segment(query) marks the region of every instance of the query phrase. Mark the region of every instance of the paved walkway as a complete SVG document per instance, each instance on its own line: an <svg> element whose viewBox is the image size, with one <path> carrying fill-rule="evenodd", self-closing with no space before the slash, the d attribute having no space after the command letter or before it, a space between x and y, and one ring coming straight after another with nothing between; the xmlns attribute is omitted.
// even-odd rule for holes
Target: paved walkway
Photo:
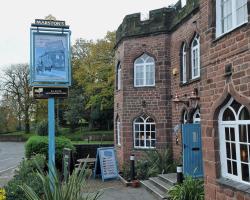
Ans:
<svg viewBox="0 0 250 200"><path fill-rule="evenodd" d="M12 177L14 173L15 168L16 168L24 156L24 143L20 142L0 142L0 187L1 187L7 183Z"/></svg>
<svg viewBox="0 0 250 200"><path fill-rule="evenodd" d="M87 184L85 188L84 187L84 192L89 193L96 191L100 191L101 195L100 200L155 200L156 198L150 193L142 187L137 188L129 187L124 186L121 182L117 180L113 181L107 181L103 182L99 179L94 180L92 179L87 181Z"/></svg>

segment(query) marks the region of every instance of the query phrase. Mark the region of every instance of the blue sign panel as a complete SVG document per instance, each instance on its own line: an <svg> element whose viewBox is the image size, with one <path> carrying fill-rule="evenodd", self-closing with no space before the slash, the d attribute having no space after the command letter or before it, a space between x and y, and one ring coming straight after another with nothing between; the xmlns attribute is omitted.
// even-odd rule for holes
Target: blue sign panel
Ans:
<svg viewBox="0 0 250 200"><path fill-rule="evenodd" d="M70 31L66 30L60 31L56 29L39 29L31 28L31 85L36 86L70 86L71 82L71 77L70 44Z"/></svg>
<svg viewBox="0 0 250 200"><path fill-rule="evenodd" d="M97 154L96 156L97 160L95 164L95 169L94 176L98 175L100 172L102 176L102 180L118 178L118 171L117 162L115 154L115 151L113 147L106 147L104 148L98 148L97 150Z"/></svg>

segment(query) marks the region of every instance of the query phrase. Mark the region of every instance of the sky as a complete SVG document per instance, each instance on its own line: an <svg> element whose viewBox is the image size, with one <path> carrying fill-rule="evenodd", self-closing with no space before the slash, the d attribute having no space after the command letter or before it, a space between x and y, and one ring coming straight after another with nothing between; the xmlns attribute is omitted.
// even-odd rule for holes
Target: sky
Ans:
<svg viewBox="0 0 250 200"><path fill-rule="evenodd" d="M67 25L69 25L73 35L71 36L72 44L78 38L82 38L88 40L95 40L99 38L103 38L106 35L107 31L113 31L117 29L126 15L141 12L146 14L150 10L166 7L177 2L177 0L67 0L44 0L40 1L34 0L9 0L5 1L2 1L0 5L0 26L1 24L0 33L0 72L11 64L22 63L29 63L29 30L31 23L34 23L35 19L43 19L50 14L54 16L58 20L65 20Z"/></svg>

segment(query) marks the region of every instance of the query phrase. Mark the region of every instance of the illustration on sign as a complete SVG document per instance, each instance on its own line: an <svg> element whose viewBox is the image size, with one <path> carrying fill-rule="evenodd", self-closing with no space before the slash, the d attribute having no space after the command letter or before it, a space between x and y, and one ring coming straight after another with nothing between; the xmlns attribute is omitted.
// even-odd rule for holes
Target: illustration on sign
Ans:
<svg viewBox="0 0 250 200"><path fill-rule="evenodd" d="M50 82L51 80L56 81L63 81L68 82L68 60L67 43L67 39L66 35L54 35L40 34L36 33L34 36L34 60L33 73L34 81L41 82L46 82L46 81Z"/></svg>

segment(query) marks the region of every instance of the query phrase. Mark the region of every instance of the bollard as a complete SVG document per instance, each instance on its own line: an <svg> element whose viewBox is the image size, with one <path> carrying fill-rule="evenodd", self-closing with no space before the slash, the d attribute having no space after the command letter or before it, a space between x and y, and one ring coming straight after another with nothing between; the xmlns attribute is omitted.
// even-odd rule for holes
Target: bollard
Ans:
<svg viewBox="0 0 250 200"><path fill-rule="evenodd" d="M177 168L177 183L179 184L183 183L183 170L182 165L178 165Z"/></svg>
<svg viewBox="0 0 250 200"><path fill-rule="evenodd" d="M135 178L135 157L133 153L130 157L131 169L131 180L132 182Z"/></svg>

